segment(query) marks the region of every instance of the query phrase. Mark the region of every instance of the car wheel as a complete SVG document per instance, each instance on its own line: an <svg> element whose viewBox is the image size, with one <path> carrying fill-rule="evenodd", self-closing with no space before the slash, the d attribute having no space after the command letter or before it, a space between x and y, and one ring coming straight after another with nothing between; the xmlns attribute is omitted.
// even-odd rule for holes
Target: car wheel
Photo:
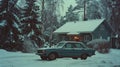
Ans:
<svg viewBox="0 0 120 67"><path fill-rule="evenodd" d="M56 54L52 53L48 55L48 59L51 60L55 60L56 58Z"/></svg>
<svg viewBox="0 0 120 67"><path fill-rule="evenodd" d="M81 60L83 60L87 59L88 55L86 54L82 54L81 56Z"/></svg>
<svg viewBox="0 0 120 67"><path fill-rule="evenodd" d="M43 60L47 60L47 57L45 57L41 56L42 61Z"/></svg>

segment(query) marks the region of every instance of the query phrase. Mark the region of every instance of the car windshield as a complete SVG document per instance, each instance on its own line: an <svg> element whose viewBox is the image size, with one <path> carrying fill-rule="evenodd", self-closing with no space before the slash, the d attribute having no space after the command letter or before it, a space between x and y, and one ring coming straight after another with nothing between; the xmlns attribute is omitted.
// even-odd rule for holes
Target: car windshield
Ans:
<svg viewBox="0 0 120 67"><path fill-rule="evenodd" d="M64 44L65 43L59 43L55 46L58 48L62 48Z"/></svg>

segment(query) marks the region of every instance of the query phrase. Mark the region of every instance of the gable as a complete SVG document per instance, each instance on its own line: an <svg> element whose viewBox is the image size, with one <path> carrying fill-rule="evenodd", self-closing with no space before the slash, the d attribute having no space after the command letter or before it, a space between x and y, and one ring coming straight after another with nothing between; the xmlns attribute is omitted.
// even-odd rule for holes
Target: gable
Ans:
<svg viewBox="0 0 120 67"><path fill-rule="evenodd" d="M92 32L93 38L94 39L98 39L102 37L104 39L106 39L111 36L111 33L104 23L103 23L99 25L97 29L96 27L96 30Z"/></svg>

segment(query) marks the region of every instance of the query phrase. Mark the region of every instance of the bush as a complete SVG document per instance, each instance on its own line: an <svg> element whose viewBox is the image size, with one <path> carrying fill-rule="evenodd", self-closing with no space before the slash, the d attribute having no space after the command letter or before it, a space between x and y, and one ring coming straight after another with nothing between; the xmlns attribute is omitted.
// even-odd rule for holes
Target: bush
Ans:
<svg viewBox="0 0 120 67"><path fill-rule="evenodd" d="M109 53L110 45L109 41L108 41L104 39L96 39L94 40L93 40L87 43L87 46L90 48L92 48L96 50L101 53Z"/></svg>

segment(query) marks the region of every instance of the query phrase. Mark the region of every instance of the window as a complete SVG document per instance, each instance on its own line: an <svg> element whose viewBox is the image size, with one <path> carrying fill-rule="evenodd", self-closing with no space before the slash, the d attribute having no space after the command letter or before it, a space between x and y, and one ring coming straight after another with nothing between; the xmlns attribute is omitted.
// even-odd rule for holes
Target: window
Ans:
<svg viewBox="0 0 120 67"><path fill-rule="evenodd" d="M75 43L74 46L75 44L75 48L83 48L83 46L79 43Z"/></svg>
<svg viewBox="0 0 120 67"><path fill-rule="evenodd" d="M71 43L67 43L65 46L65 48L72 48L72 44Z"/></svg>
<svg viewBox="0 0 120 67"><path fill-rule="evenodd" d="M59 48L63 47L64 43L60 43L56 46Z"/></svg>
<svg viewBox="0 0 120 67"><path fill-rule="evenodd" d="M79 36L75 36L72 38L76 41L80 41L80 40Z"/></svg>
<svg viewBox="0 0 120 67"><path fill-rule="evenodd" d="M85 43L86 42L91 40L91 39L90 35L85 35L84 38Z"/></svg>

